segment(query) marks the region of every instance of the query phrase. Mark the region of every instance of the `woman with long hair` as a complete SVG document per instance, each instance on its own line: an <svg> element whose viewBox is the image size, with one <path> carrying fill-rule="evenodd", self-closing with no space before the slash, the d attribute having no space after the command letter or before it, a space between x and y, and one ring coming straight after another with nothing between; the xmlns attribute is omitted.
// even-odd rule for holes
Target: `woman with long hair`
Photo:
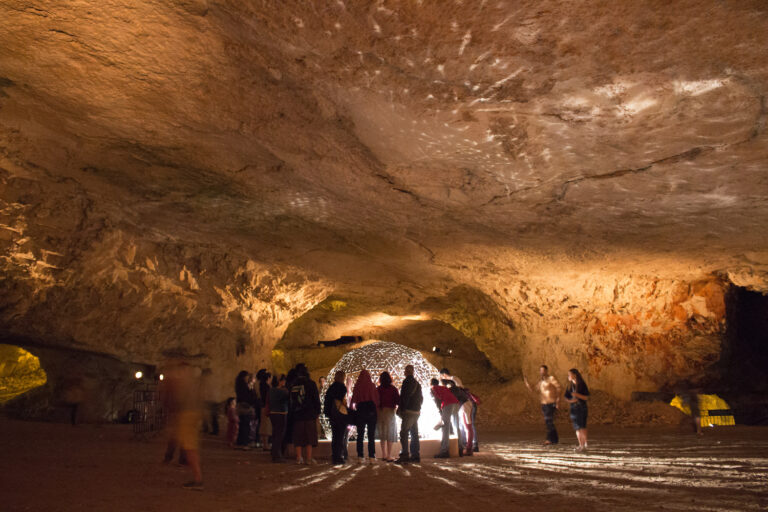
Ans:
<svg viewBox="0 0 768 512"><path fill-rule="evenodd" d="M269 402L269 391L270 389L269 380L272 376L266 369L262 369L257 372L258 388L258 392L262 406L260 411L259 434L263 451L269 451L269 439L272 435L272 427L270 419Z"/></svg>
<svg viewBox="0 0 768 512"><path fill-rule="evenodd" d="M383 459L388 462L394 462L394 458L391 455L392 444L397 441L395 409L399 403L399 393L396 387L392 386L392 379L390 374L385 370L379 377L380 386L377 389L379 400L377 427L381 444Z"/></svg>
<svg viewBox="0 0 768 512"><path fill-rule="evenodd" d="M368 457L369 461L375 460L375 438L377 418L377 410L379 403L379 395L368 371L364 369L360 372L354 387L351 400L352 407L356 411L355 416L356 420L357 436L356 442L357 448L358 461L362 463L365 460L363 454L364 435L367 427L368 437Z"/></svg>
<svg viewBox="0 0 768 512"><path fill-rule="evenodd" d="M587 420L588 412L587 401L590 394L588 387L586 383L577 369L573 368L568 371L568 386L566 387L565 400L570 403L570 416L579 444L576 450L581 451L586 450L588 446L587 433Z"/></svg>

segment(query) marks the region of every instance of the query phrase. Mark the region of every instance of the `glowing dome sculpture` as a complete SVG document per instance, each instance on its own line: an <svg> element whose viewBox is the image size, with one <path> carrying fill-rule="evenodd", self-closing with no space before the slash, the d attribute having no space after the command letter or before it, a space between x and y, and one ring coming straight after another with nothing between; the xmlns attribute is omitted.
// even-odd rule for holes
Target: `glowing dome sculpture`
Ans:
<svg viewBox="0 0 768 512"><path fill-rule="evenodd" d="M419 351L392 342L378 341L346 353L329 372L326 385L321 391L321 401L323 401L328 386L333 383L336 372L340 370L345 372L347 380L353 379L352 386L363 369L368 370L377 386L380 374L385 371L389 372L393 381L393 385L400 389L404 375L404 368L410 364L414 366L414 376L421 385L423 398L421 413L418 424L420 438L439 438L442 432L434 430L435 425L440 422L440 414L430 392L430 379L438 376L439 372L437 368L427 361ZM325 416L321 416L321 422L326 435L330 440L331 434L330 423ZM399 433L401 419L397 418L397 428ZM349 396L352 390L348 389Z"/></svg>

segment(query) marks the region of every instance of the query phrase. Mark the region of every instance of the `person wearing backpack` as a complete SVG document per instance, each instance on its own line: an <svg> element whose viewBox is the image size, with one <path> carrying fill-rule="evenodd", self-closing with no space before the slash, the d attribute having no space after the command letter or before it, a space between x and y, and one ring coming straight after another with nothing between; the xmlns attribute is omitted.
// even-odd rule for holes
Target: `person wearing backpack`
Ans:
<svg viewBox="0 0 768 512"><path fill-rule="evenodd" d="M399 435L401 446L401 451L398 458L394 463L401 464L409 462L420 462L420 447L418 427L418 421L423 400L421 386L414 376L414 368L412 364L405 367L405 378L402 384L400 394L400 403L397 410L397 414L401 419L401 427ZM410 454L408 439L410 434Z"/></svg>
<svg viewBox="0 0 768 512"><path fill-rule="evenodd" d="M332 458L332 465L336 466L344 464L344 445L346 441L346 434L349 417L346 405L346 399L347 389L344 384L345 374L343 371L337 371L334 376L334 381L326 392L325 396L323 412L330 422L332 434L331 438Z"/></svg>
<svg viewBox="0 0 768 512"><path fill-rule="evenodd" d="M296 464L314 464L315 462L312 456L312 448L318 446L318 438L316 426L316 421L320 413L321 407L317 386L309 377L309 373L305 365L301 363L296 367L297 377L290 390L289 401L290 409L293 414L293 443L296 450ZM302 458L302 448L306 449L306 459Z"/></svg>

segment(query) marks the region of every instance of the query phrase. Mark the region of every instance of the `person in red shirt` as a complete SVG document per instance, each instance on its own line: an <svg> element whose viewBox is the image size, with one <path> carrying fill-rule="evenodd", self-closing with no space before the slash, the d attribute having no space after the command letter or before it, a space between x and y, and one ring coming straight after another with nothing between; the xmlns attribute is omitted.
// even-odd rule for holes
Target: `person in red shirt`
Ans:
<svg viewBox="0 0 768 512"><path fill-rule="evenodd" d="M459 402L452 392L445 386L441 386L439 381L434 377L431 381L431 391L437 405L441 413L441 423L442 435L440 451L434 458L449 458L449 444L450 426L452 419L458 413Z"/></svg>

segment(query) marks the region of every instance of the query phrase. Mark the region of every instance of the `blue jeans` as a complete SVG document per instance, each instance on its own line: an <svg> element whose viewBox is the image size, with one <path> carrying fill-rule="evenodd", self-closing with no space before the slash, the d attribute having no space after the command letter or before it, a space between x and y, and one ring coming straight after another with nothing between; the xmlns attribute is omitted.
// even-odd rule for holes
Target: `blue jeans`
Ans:
<svg viewBox="0 0 768 512"><path fill-rule="evenodd" d="M420 457L420 445L418 429L418 420L421 412L413 411L404 411L402 417L400 436L401 450L400 457L404 459ZM409 452L408 438L410 434L410 457Z"/></svg>
<svg viewBox="0 0 768 512"><path fill-rule="evenodd" d="M449 442L451 422L455 418L457 430L460 433L460 431L458 428L458 404L450 404L443 407L441 412L442 428L442 437L441 441L440 454L445 454L446 456L449 452ZM460 434L459 435L459 439L461 439Z"/></svg>
<svg viewBox="0 0 768 512"><path fill-rule="evenodd" d="M467 436L466 437L465 427L461 421L459 421L459 410L462 404L452 404L455 405L455 412L452 414L451 419L453 429L457 434L459 451L461 452L465 449Z"/></svg>

